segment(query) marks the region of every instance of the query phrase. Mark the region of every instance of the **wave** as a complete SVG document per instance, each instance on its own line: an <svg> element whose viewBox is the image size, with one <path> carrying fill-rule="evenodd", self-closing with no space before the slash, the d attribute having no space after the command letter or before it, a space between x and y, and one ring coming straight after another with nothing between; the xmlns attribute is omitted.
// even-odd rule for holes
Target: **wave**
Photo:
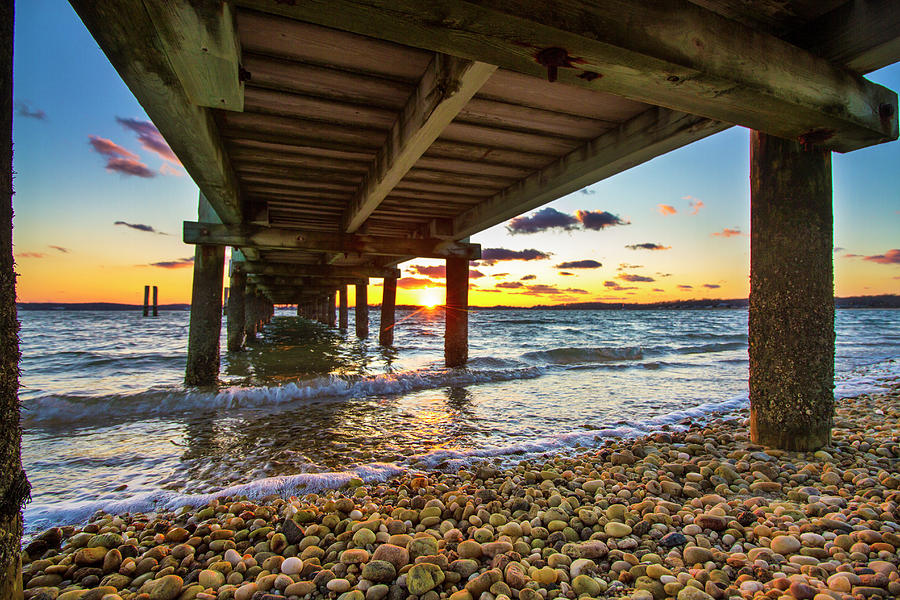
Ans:
<svg viewBox="0 0 900 600"><path fill-rule="evenodd" d="M532 362L539 362L547 364L558 365L615 361L632 360L638 360L643 358L642 348L635 346L629 347L561 347L548 350L528 352L521 355L522 358Z"/></svg>
<svg viewBox="0 0 900 600"><path fill-rule="evenodd" d="M182 390L154 390L128 395L121 394L109 396L48 395L24 401L21 420L25 426L49 426L84 421L102 420L105 424L113 414L128 414L146 418L150 416L169 416L186 412L245 409L288 405L296 402L327 398L359 398L376 395L395 395L421 390L536 378L542 374L542 369L531 367L496 369L423 369L416 371L368 376L325 376L305 381L270 387L230 387L216 392L186 392Z"/></svg>

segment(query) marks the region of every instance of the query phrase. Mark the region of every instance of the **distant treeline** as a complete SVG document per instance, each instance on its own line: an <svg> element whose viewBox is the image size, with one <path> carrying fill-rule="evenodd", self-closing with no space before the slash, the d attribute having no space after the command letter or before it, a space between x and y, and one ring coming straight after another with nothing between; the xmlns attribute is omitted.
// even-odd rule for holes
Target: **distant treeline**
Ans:
<svg viewBox="0 0 900 600"><path fill-rule="evenodd" d="M43 311L48 310L83 311L142 311L144 305L95 302L97 303L17 303L18 310L39 310ZM159 311L181 311L190 310L190 304L165 304L157 306Z"/></svg>

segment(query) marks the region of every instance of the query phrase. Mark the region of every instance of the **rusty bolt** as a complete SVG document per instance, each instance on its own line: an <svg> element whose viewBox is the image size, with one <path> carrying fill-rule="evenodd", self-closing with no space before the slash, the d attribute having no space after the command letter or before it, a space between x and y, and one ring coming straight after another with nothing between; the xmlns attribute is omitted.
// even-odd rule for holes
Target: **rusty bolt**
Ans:
<svg viewBox="0 0 900 600"><path fill-rule="evenodd" d="M567 50L558 47L544 48L537 54L535 58L538 63L547 68L549 82L556 82L559 67L571 67L571 59L568 54Z"/></svg>

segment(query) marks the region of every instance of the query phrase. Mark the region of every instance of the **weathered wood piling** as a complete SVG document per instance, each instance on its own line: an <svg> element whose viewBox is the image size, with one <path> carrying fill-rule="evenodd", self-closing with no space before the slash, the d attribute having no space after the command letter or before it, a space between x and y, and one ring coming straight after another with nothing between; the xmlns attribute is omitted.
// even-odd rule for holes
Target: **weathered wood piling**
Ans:
<svg viewBox="0 0 900 600"><path fill-rule="evenodd" d="M233 266L238 263L232 263L232 272L230 276L230 293L227 306L226 345L227 351L239 351L243 347L244 339L246 300L245 302L246 280L246 275L241 268Z"/></svg>
<svg viewBox="0 0 900 600"><path fill-rule="evenodd" d="M364 339L368 337L369 329L367 291L367 282L355 283L355 328L357 337Z"/></svg>
<svg viewBox="0 0 900 600"><path fill-rule="evenodd" d="M149 315L150 288L149 284L144 286L143 305L143 317L148 317Z"/></svg>
<svg viewBox="0 0 900 600"><path fill-rule="evenodd" d="M349 321L348 308L348 293L346 285L342 285L339 289L339 307L338 311L339 319L339 329L344 330L348 328Z"/></svg>
<svg viewBox="0 0 900 600"><path fill-rule="evenodd" d="M383 279L383 294L381 308L381 313L379 337L379 343L383 346L392 346L394 338L395 314L396 301L397 279L392 277Z"/></svg>
<svg viewBox="0 0 900 600"><path fill-rule="evenodd" d="M755 443L796 451L815 450L829 443L832 425L835 336L834 323L832 183L830 151L803 148L801 144L754 131L751 135L751 283L749 313L749 378L751 409L751 437Z"/></svg>
<svg viewBox="0 0 900 600"><path fill-rule="evenodd" d="M464 258L447 258L446 263L445 340L445 364L449 367L456 367L463 366L468 360L468 291L469 261Z"/></svg>
<svg viewBox="0 0 900 600"><path fill-rule="evenodd" d="M158 315L158 287L154 285L152 289L152 316L157 317Z"/></svg>

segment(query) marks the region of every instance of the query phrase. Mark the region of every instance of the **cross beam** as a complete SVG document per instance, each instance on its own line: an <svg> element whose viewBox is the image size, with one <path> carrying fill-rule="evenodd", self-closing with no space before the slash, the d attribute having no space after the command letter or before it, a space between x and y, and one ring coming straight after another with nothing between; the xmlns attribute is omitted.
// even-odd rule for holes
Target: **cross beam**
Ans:
<svg viewBox="0 0 900 600"><path fill-rule="evenodd" d="M818 56L774 36L729 19L685 0L658 0L653 2L558 0L549 11L544 0L521 0L515 3L486 0L421 2L414 0L337 0L288 3L277 0L236 0L240 6L472 60L483 61L523 73L542 76L705 117L844 152L898 138L896 94Z"/></svg>
<svg viewBox="0 0 900 600"><path fill-rule="evenodd" d="M254 275L249 275L250 279L259 284L269 286L282 286L295 287L301 289L305 287L322 288L337 288L348 285L355 285L359 283L368 284L368 279L352 278L329 278L307 277L277 277Z"/></svg>
<svg viewBox="0 0 900 600"><path fill-rule="evenodd" d="M233 246L241 248L253 248L263 250L303 250L313 252L343 253L365 255L412 256L427 258L444 258L453 257L477 260L481 255L481 245L437 239L394 238L378 236L305 231L263 227L252 225L228 225L192 222L184 221L183 241L188 244Z"/></svg>
<svg viewBox="0 0 900 600"><path fill-rule="evenodd" d="M283 263L253 262L241 263L241 267L247 274L286 277L317 277L360 278L400 278L400 269L372 266L308 265Z"/></svg>

